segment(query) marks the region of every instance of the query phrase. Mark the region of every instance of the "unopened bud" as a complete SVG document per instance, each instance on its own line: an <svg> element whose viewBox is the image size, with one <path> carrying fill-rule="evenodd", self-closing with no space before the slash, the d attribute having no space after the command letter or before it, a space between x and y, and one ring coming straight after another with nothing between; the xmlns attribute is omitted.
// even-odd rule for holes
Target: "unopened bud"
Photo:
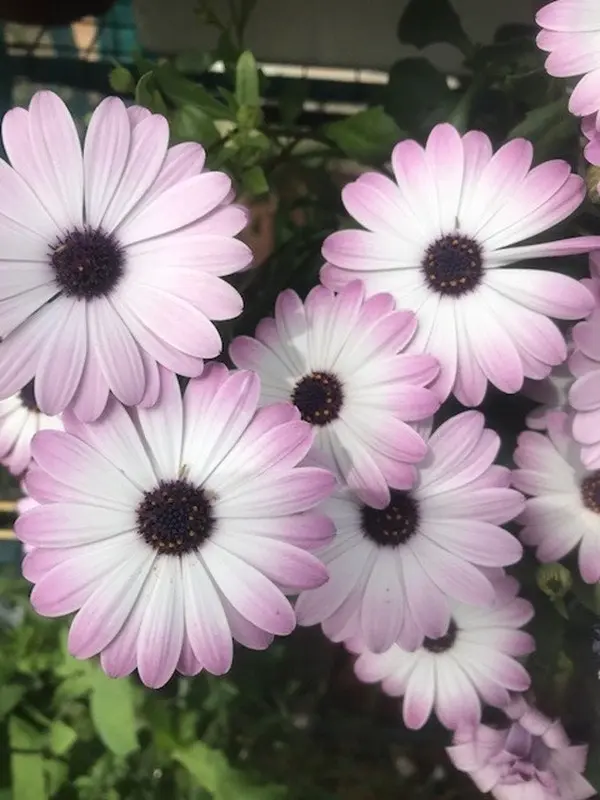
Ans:
<svg viewBox="0 0 600 800"><path fill-rule="evenodd" d="M562 599L570 589L572 585L572 577L570 571L561 564L557 563L541 564L537 571L537 583L540 589L549 597L553 600Z"/></svg>

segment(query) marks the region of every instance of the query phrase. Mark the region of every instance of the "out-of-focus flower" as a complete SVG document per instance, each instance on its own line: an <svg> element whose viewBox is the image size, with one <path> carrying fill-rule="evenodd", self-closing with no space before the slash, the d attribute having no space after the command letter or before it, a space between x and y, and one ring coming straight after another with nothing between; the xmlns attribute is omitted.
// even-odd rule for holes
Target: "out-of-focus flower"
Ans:
<svg viewBox="0 0 600 800"><path fill-rule="evenodd" d="M110 676L123 676L137 668L143 682L150 687L162 687L176 670L190 676L204 669L219 675L231 668L233 639L256 650L267 647L275 634L289 634L295 625L295 614L280 586L297 591L324 583L328 572L311 550L323 545L334 534L331 520L312 509L332 491L336 479L327 470L298 466L312 445L313 432L290 404L275 405L256 411L260 390L257 376L247 372L231 372L215 363L188 384L183 399L175 375L162 370L160 401L149 409L127 409L112 398L98 422L81 424L71 412L64 413L65 432L41 431L32 442L33 461L26 478L26 489L40 505L21 515L14 526L18 537L35 549L24 558L23 573L34 584L31 602L40 615L55 617L77 612L69 632L69 649L78 659L100 654L102 666Z"/></svg>
<svg viewBox="0 0 600 800"><path fill-rule="evenodd" d="M501 728L493 728L486 725L460 730L455 733L453 745L447 748L448 755L458 769L468 774L482 793L490 792L496 800L588 800L596 795L595 790L583 776L587 757L587 745L571 745L561 722L549 720L519 697L513 700L506 710L506 725Z"/></svg>
<svg viewBox="0 0 600 800"><path fill-rule="evenodd" d="M338 472L364 502L381 508L390 503L390 489L407 489L413 485L416 475L414 464L423 458L427 449L422 437L408 424L429 418L439 407L439 400L427 386L437 375L440 367L431 355L401 353L415 333L417 322L412 312L396 311L391 295L378 295L366 300L362 284L357 281L348 285L337 295L321 286L312 289L304 305L294 291L286 290L277 299L274 318L263 319L256 331L256 338L240 336L231 343L230 354L236 366L255 370L261 377L262 403L289 400L298 408L303 419L311 424L315 432L315 449L327 465Z"/></svg>
<svg viewBox="0 0 600 800"><path fill-rule="evenodd" d="M441 723L451 729L477 725L481 718L481 700L497 707L504 707L510 700L509 691L523 691L529 687L530 679L526 670L515 658L529 654L536 647L533 638L519 629L533 617L533 606L518 596L518 582L512 578L501 575L492 577L496 592L494 607L484 609L457 603L451 603L451 621L447 632L438 638L426 638L421 647L411 653L395 645L383 654L367 653L360 639L347 642L349 649L359 654L355 667L356 675L365 682L382 682L382 690L392 696L403 696L403 716L405 724L412 729L421 729L434 710Z"/></svg>
<svg viewBox="0 0 600 800"><path fill-rule="evenodd" d="M591 469L600 468L600 254L593 254L590 258L590 267L591 277L582 281L595 297L595 308L589 317L575 326L572 334L574 350L568 361L569 368L575 379L569 391L569 403L575 411L572 430L574 439L581 445L581 458L585 466Z"/></svg>
<svg viewBox="0 0 600 800"><path fill-rule="evenodd" d="M530 497L525 501L525 509L517 520L523 527L521 538L523 543L536 547L536 557L543 562L556 562L579 545L579 569L584 582L593 583L600 581L600 472L588 472L581 463L577 446L571 435L568 415L563 412L550 412L547 416L547 435L531 431L520 433L514 459L518 469L513 472L513 485Z"/></svg>
<svg viewBox="0 0 600 800"><path fill-rule="evenodd" d="M451 599L486 608L494 604L495 588L480 567L500 567L519 561L523 551L517 539L499 526L515 517L524 508L521 494L509 488L510 471L493 463L499 447L499 436L485 427L481 413L469 410L445 422L429 437L429 454L419 467L417 485L410 491L392 491L389 505L379 510L366 505L347 490L338 492L322 506L336 525L336 537L318 553L329 569L330 579L324 586L301 593L295 606L300 625L322 624L325 634L336 642L358 636L370 651L383 652L396 642L408 650L419 646L425 637L433 639L446 635L451 618Z"/></svg>
<svg viewBox="0 0 600 800"><path fill-rule="evenodd" d="M589 314L594 301L586 287L567 275L543 270L502 267L538 258L588 252L600 248L600 237L587 237L515 246L566 219L585 199L585 183L564 161L554 160L532 167L533 146L524 139L513 139L493 154L489 137L475 130L462 137L449 123L435 126L424 149L412 139L400 142L391 154L395 181L378 173L367 173L343 189L342 197L347 210L366 230L343 230L328 236L322 250L327 263L320 274L324 284L335 290L357 278L364 280L368 293L391 292L399 307L415 310L419 325L409 349L431 353L441 362L440 375L433 386L442 400L452 391L464 405L480 404L489 381L505 393L520 391L525 377L542 379L567 356L564 338L550 318L578 319Z"/></svg>
<svg viewBox="0 0 600 800"><path fill-rule="evenodd" d="M33 391L33 384L29 382L18 394L0 402L0 462L8 468L13 475L21 476L29 465L31 458L31 440L37 431L45 429L62 429L62 424L60 418L42 414L36 404Z"/></svg>
<svg viewBox="0 0 600 800"><path fill-rule="evenodd" d="M526 425L533 430L545 430L547 426L546 416L548 412L559 411L565 411L569 409L568 394L574 379L566 362L554 368L551 375L547 378L539 381L526 379L523 388L523 394L541 404L526 416Z"/></svg>
<svg viewBox="0 0 600 800"><path fill-rule="evenodd" d="M544 51L549 53L545 64L547 72L554 77L565 77L583 76L574 88L569 101L569 111L578 116L595 115L600 109L600 50L598 46L598 36L600 32L600 7L595 0L554 0L540 9L536 15L536 21L542 29L537 37L537 45Z"/></svg>
<svg viewBox="0 0 600 800"><path fill-rule="evenodd" d="M64 103L53 93L45 91L35 94L28 109L14 108L3 117L2 140L12 166L0 161L0 398L13 396L34 378L36 403L45 414L56 415L69 406L81 420L94 420L103 412L110 392L125 405L151 406L159 396L159 364L185 376L199 375L205 358L215 357L223 347L213 320L236 318L242 308L241 296L221 276L241 270L251 262L250 248L233 238L247 222L244 209L230 205L231 180L223 173L204 170L205 152L198 143L184 143L168 148L169 130L166 118L139 107L128 108L117 98L105 98L92 115L82 150L76 127Z"/></svg>

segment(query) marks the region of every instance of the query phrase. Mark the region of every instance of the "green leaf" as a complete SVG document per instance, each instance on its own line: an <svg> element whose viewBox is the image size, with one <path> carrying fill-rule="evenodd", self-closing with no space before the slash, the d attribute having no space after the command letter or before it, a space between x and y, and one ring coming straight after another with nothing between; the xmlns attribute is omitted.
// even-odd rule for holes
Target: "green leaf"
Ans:
<svg viewBox="0 0 600 800"><path fill-rule="evenodd" d="M296 80L291 80L284 88L279 97L279 110L282 122L286 125L290 126L294 124L302 112L304 104L308 97L309 83L305 80L300 79Z"/></svg>
<svg viewBox="0 0 600 800"><path fill-rule="evenodd" d="M93 677L92 692L90 699L90 712L93 723L99 737L107 748L116 755L124 756L138 749L136 718L134 708L132 685L128 679L111 679L98 669Z"/></svg>
<svg viewBox="0 0 600 800"><path fill-rule="evenodd" d="M233 67L235 65L240 52L233 40L229 30L223 30L220 34L218 38L214 53L215 60L222 60L228 69Z"/></svg>
<svg viewBox="0 0 600 800"><path fill-rule="evenodd" d="M40 750L43 746L46 738L44 733L30 723L13 714L9 719L9 723L8 727L10 746L12 750L29 751L33 751Z"/></svg>
<svg viewBox="0 0 600 800"><path fill-rule="evenodd" d="M90 674L79 674L75 673L70 677L59 684L54 692L53 703L56 708L60 708L62 704L82 697L90 691Z"/></svg>
<svg viewBox="0 0 600 800"><path fill-rule="evenodd" d="M244 191L255 197L269 193L269 185L266 176L262 167L255 165L243 173L241 178Z"/></svg>
<svg viewBox="0 0 600 800"><path fill-rule="evenodd" d="M420 49L436 43L449 43L454 45L466 55L472 52L473 45L463 28L459 17L449 0L410 0L398 24L397 34L400 41L404 43L413 45Z"/></svg>
<svg viewBox="0 0 600 800"><path fill-rule="evenodd" d="M135 100L137 104L147 107L152 103L152 94L153 90L152 86L153 80L153 72L150 71L142 75L135 88Z"/></svg>
<svg viewBox="0 0 600 800"><path fill-rule="evenodd" d="M469 123L473 99L477 90L474 83L468 89L460 94L458 101L447 116L446 121L453 125L458 131L464 134L469 128ZM458 95L458 91L452 94Z"/></svg>
<svg viewBox="0 0 600 800"><path fill-rule="evenodd" d="M77 733L73 728L60 720L56 720L51 724L49 732L49 742L51 751L56 755L61 756L67 753L71 748L77 739Z"/></svg>
<svg viewBox="0 0 600 800"><path fill-rule="evenodd" d="M213 120L203 111L198 107L190 105L179 108L172 117L171 124L171 129L174 137L181 141L192 141L200 143L205 147L210 147L218 142L221 137L219 132Z"/></svg>
<svg viewBox="0 0 600 800"><path fill-rule="evenodd" d="M405 136L390 116L380 107L375 107L356 114L343 120L327 124L323 129L324 135L333 142L349 157L366 163L383 161L389 157L393 146Z"/></svg>
<svg viewBox="0 0 600 800"><path fill-rule="evenodd" d="M136 87L135 79L130 71L126 68L122 66L117 66L109 73L109 82L112 89L119 94L130 94L134 92Z"/></svg>
<svg viewBox="0 0 600 800"><path fill-rule="evenodd" d="M188 747L179 749L173 754L173 758L181 764L190 774L197 784L209 792L215 800L283 800L287 797L288 793L285 787L272 784L259 786L252 783L243 772L232 767L223 753L201 742L197 741Z"/></svg>
<svg viewBox="0 0 600 800"><path fill-rule="evenodd" d="M251 108L258 107L260 102L259 85L259 75L255 59L253 55L250 51L245 51L240 56L236 65L236 74L235 95L239 106L247 106Z"/></svg>
<svg viewBox="0 0 600 800"><path fill-rule="evenodd" d="M0 720L12 711L14 707L18 704L25 693L25 689L23 686L16 684L7 684L0 687Z"/></svg>
<svg viewBox="0 0 600 800"><path fill-rule="evenodd" d="M156 67L154 74L159 87L165 96L176 106L194 106L203 111L205 115L215 120L235 119L235 116L227 106L220 102L203 87L197 83L186 78L177 72L171 64L163 63Z"/></svg>
<svg viewBox="0 0 600 800"><path fill-rule="evenodd" d="M44 770L48 794L51 798L66 782L69 774L69 766L65 761L50 759L44 759Z"/></svg>
<svg viewBox="0 0 600 800"><path fill-rule="evenodd" d="M188 747L174 751L173 758L185 768L196 782L200 786L214 795L217 791L221 776L229 771L230 767L225 755L220 751L208 746L201 741L197 741Z"/></svg>
<svg viewBox="0 0 600 800"><path fill-rule="evenodd" d="M535 146L538 159L547 158L558 153L562 145L578 135L577 121L568 112L566 99L561 99L541 107L536 108L527 113L524 119L510 131L507 138L523 137L529 139Z"/></svg>
<svg viewBox="0 0 600 800"><path fill-rule="evenodd" d="M560 117L567 111L566 101L561 99L544 106L533 109L527 113L523 121L513 128L509 134L509 138L522 137L534 139L541 133L545 132L549 126L555 124Z"/></svg>
<svg viewBox="0 0 600 800"><path fill-rule="evenodd" d="M289 797L289 793L286 787L279 785L271 784L253 785L249 783L245 775L238 771L232 771L226 776L222 776L217 792L215 795L216 800L256 800L284 800Z"/></svg>
<svg viewBox="0 0 600 800"><path fill-rule="evenodd" d="M155 73L151 72L147 72L141 77L135 89L135 99L136 103L149 109L155 113L159 113L168 116L168 109L161 94L156 87Z"/></svg>
<svg viewBox="0 0 600 800"><path fill-rule="evenodd" d="M48 800L44 771L44 761L41 753L24 753L12 752L11 757L11 769L13 797L17 800Z"/></svg>
<svg viewBox="0 0 600 800"><path fill-rule="evenodd" d="M212 53L208 52L193 50L188 50L177 55L174 60L174 66L177 71L183 73L189 73L197 75L205 72L211 67L215 60Z"/></svg>
<svg viewBox="0 0 600 800"><path fill-rule="evenodd" d="M262 113L259 107L255 106L242 105L237 110L236 117L238 124L238 126L243 134L245 134L255 129L260 125L262 117Z"/></svg>
<svg viewBox="0 0 600 800"><path fill-rule="evenodd" d="M11 769L13 797L17 800L46 800L47 797L43 767L43 758L40 751L45 741L45 735L32 725L14 714L9 719L8 732L11 751Z"/></svg>
<svg viewBox="0 0 600 800"><path fill-rule="evenodd" d="M456 106L458 99L457 93L450 90L445 77L428 59L416 57L398 60L390 69L388 84L385 90L385 109L401 128L413 134L429 131L432 125L447 118Z"/></svg>
<svg viewBox="0 0 600 800"><path fill-rule="evenodd" d="M600 617L600 584L590 584L584 583L574 572L573 577L573 592L581 604L594 614Z"/></svg>

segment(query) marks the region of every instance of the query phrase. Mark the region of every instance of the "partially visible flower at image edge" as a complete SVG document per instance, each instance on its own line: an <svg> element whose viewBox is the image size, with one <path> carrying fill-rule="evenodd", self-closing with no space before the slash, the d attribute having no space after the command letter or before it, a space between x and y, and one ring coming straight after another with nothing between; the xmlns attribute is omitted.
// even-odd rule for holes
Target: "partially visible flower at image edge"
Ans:
<svg viewBox="0 0 600 800"><path fill-rule="evenodd" d="M523 543L536 548L536 557L543 563L558 561L577 548L579 571L585 583L596 584L600 579L600 472L586 470L579 458L579 449L571 434L569 416L563 412L552 412L547 415L547 436L540 432L528 431L520 433L514 458L517 469L513 471L512 484L527 496L524 509L516 521L523 527L520 535Z"/></svg>
<svg viewBox="0 0 600 800"><path fill-rule="evenodd" d="M600 248L600 235L516 246L518 242L532 238L567 218L585 200L585 183L565 161L555 160L532 167L533 145L525 139L512 139L494 154L489 137L477 130L462 135L447 122L434 127L424 149L414 140L402 140L393 150L391 161L395 180L378 173L366 173L345 187L341 193L346 210L365 230L349 229L332 233L324 242L323 255L328 263L321 269L321 282L337 291L352 280L363 279L368 293L391 292L400 308L413 309L419 323L409 351L430 353L440 361L440 374L432 386L442 401L452 392L467 407L481 404L489 382L507 394L521 390L524 378L543 379L566 358L567 350L563 335L550 317L569 320L585 317L593 307L593 298L585 286L563 273L505 266L538 258L584 253Z"/></svg>
<svg viewBox="0 0 600 800"><path fill-rule="evenodd" d="M505 724L498 728L488 726L468 727L456 732L452 746L447 748L448 756L457 769L468 774L482 793L490 793L497 800L587 800L597 795L596 791L583 775L585 769L588 749L586 745L571 745L560 721L548 719L526 702L523 697L515 697L504 711L506 718Z"/></svg>
<svg viewBox="0 0 600 800"><path fill-rule="evenodd" d="M522 391L525 396L540 404L526 416L526 427L536 430L545 430L547 426L547 414L556 411L570 411L568 396L573 378L566 362L554 368L550 376L541 380L526 379ZM569 345L569 353L573 353L573 348Z"/></svg>
<svg viewBox="0 0 600 800"><path fill-rule="evenodd" d="M584 465L590 469L600 468L600 253L595 253L590 256L590 278L582 281L595 298L595 307L588 318L580 322L574 327L572 335L574 348L567 364L574 379L569 391L569 402L574 411L572 429L573 437L581 447L581 458Z"/></svg>
<svg viewBox="0 0 600 800"><path fill-rule="evenodd" d="M551 76L564 78L582 76L569 97L569 110L576 116L596 115L600 108L600 49L597 43L600 32L600 5L594 0L555 0L540 8L536 15L536 22L542 29L537 36L537 44L540 49L549 53L545 63L546 70Z"/></svg>
<svg viewBox="0 0 600 800"><path fill-rule="evenodd" d="M59 417L52 417L41 413L35 401L32 382L30 382L16 395L0 401L0 463L7 467L14 476L19 477L23 475L31 460L31 441L33 437L39 430L48 429L62 429L62 423Z"/></svg>
<svg viewBox="0 0 600 800"><path fill-rule="evenodd" d="M229 671L233 656L233 639L253 649L265 649L276 635L290 634L296 623L294 612L282 589L297 591L324 583L328 571L312 552L334 535L331 520L313 508L332 492L336 480L329 471L318 468L298 466L312 445L313 432L290 404L278 404L256 411L260 390L257 375L242 371L229 372L223 365L210 364L199 378L190 380L183 398L175 375L161 369L161 399L151 408L127 409L112 398L99 421L82 424L70 411L64 414L65 431L41 431L31 443L34 461L25 478L25 488L39 505L21 515L14 526L18 538L34 549L23 560L23 575L34 584L30 601L40 615L55 617L77 612L69 630L69 652L81 659L99 654L103 669L114 678L127 675L137 668L142 681L150 687L162 687L176 671L192 676L205 669L216 675Z"/></svg>
<svg viewBox="0 0 600 800"><path fill-rule="evenodd" d="M417 474L415 466L427 453L427 445L411 424L432 417L440 403L428 386L438 373L439 365L431 355L402 353L415 334L418 322L411 311L397 311L391 294L382 294L366 299L363 285L355 280L336 294L322 286L313 287L303 304L295 292L286 289L277 299L274 318L263 319L257 328L255 338L240 335L230 345L230 356L238 367L256 370L261 379L261 403L289 400L297 407L303 419L312 424L315 434L314 453L319 452L324 464L336 471L365 502L380 508L390 503L390 489L412 488Z"/></svg>
<svg viewBox="0 0 600 800"><path fill-rule="evenodd" d="M0 162L0 399L14 395L33 379L36 403L44 414L55 415L70 407L81 420L94 420L101 414L111 393L124 404L151 406L158 397L160 365L187 377L201 374L204 359L219 355L223 343L213 321L235 318L243 309L240 294L221 277L245 268L251 261L251 251L234 237L246 225L246 210L231 204L231 180L223 173L205 170L205 152L198 143L182 143L169 148L168 120L141 107L126 108L119 98L104 98L92 115L82 148L76 126L63 101L50 91L36 92L27 110L17 107L4 114L1 137L10 163Z"/></svg>

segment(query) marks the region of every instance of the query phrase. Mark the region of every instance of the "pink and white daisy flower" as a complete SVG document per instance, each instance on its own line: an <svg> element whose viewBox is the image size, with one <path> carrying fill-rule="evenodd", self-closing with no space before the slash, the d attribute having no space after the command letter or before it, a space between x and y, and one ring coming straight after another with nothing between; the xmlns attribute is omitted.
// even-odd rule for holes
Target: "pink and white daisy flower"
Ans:
<svg viewBox="0 0 600 800"><path fill-rule="evenodd" d="M18 476L22 475L29 465L31 458L30 446L32 438L38 430L49 429L62 430L60 418L42 414L36 404L33 389L33 383L28 383L18 394L0 402L0 462L8 468L13 475Z"/></svg>
<svg viewBox="0 0 600 800"><path fill-rule="evenodd" d="M513 486L530 496L518 521L523 527L521 538L525 544L536 547L536 556L542 562L556 562L579 546L578 560L581 577L588 583L600 582L600 471L588 472L581 463L578 448L571 435L569 416L562 411L547 414L547 436L537 432L527 431L520 434L514 459L518 469L513 472Z"/></svg>
<svg viewBox="0 0 600 800"><path fill-rule="evenodd" d="M235 318L243 308L240 295L220 277L245 268L251 260L250 248L233 238L243 227L247 216L242 209L227 204L232 181L225 174L204 170L205 152L199 144L185 143L169 148L168 120L141 108L127 109L119 98L106 98L94 111L82 149L75 124L62 100L47 90L34 95L28 110L16 107L3 116L2 140L11 165L0 160L0 398L14 395L35 377L35 402L44 414L55 415L69 407L83 420L94 420L102 413L110 393L126 405L153 405L159 389L159 364L184 376L199 375L205 358L215 357L222 349L220 336L212 321Z"/></svg>
<svg viewBox="0 0 600 800"><path fill-rule="evenodd" d="M596 305L591 315L585 320L577 324L573 330L574 351L568 360L569 367L575 379L569 391L569 402L574 410L573 435L575 439L581 446L581 457L584 465L591 469L600 468L600 258L598 253L590 257L591 278L582 280L595 297Z"/></svg>
<svg viewBox="0 0 600 800"><path fill-rule="evenodd" d="M347 489L339 491L323 504L323 512L332 518L337 530L335 538L318 553L329 569L330 580L320 588L300 593L295 609L300 625L322 624L325 634L336 642L358 636L369 650L381 653L396 643L409 650L419 646L425 637L436 638L445 635L451 620L451 600L489 608L494 602L495 588L480 567L501 567L518 561L523 553L518 540L499 526L515 517L524 508L521 494L509 488L510 471L493 463L500 444L498 435L485 427L482 413L471 411L457 415L440 426L429 438L429 454L419 467L416 487L409 491L392 491L389 505L379 510L364 504Z"/></svg>
<svg viewBox="0 0 600 800"><path fill-rule="evenodd" d="M410 139L395 146L391 161L396 181L377 173L367 173L345 187L341 195L348 213L367 230L345 230L334 233L325 240L322 253L328 262L321 271L322 282L335 291L357 278L364 281L368 293L391 292L400 306L416 312L419 326L409 349L434 354L442 367L434 387L442 400L452 391L464 405L475 406L483 400L488 381L507 394L521 390L524 377L541 379L566 358L566 344L557 326L548 318L575 319L588 315L594 303L589 291L572 277L544 270L502 267L536 258L581 253L600 248L600 237L587 237L515 246L566 219L585 199L584 179L572 173L567 162L554 160L532 168L533 146L524 139L513 139L493 154L489 137L476 130L462 136L449 123L434 127L424 148Z"/></svg>
<svg viewBox="0 0 600 800"><path fill-rule="evenodd" d="M95 423L82 423L70 412L64 413L65 431L41 431L32 441L33 463L26 477L26 489L40 505L19 517L14 528L19 539L35 548L24 560L23 575L35 584L30 601L40 615L54 617L77 612L69 632L69 650L82 660L100 653L102 667L110 676L123 676L137 668L143 683L154 688L164 685L176 670L190 676L204 669L219 675L231 668L234 639L252 649L266 649L274 635L287 635L295 626L295 613L280 587L298 590L319 585L328 578L322 563L309 551L323 545L333 535L332 521L312 509L331 492L336 481L330 472L317 468L296 466L311 448L313 433L290 404L278 404L257 411L260 388L257 376L247 372L229 372L223 365L211 364L199 378L190 381L182 398L175 375L161 370L161 396L155 407L128 410L111 397L104 413Z"/></svg>
<svg viewBox="0 0 600 800"><path fill-rule="evenodd" d="M588 749L586 745L571 745L560 721L548 719L535 709L529 706L522 697L517 697L505 708L506 721L504 726L495 729L486 725L456 731L452 746L446 749L450 759L459 770L468 774L482 793L490 793L497 800L586 800L596 796L596 791L584 777Z"/></svg>
<svg viewBox="0 0 600 800"><path fill-rule="evenodd" d="M427 448L421 436L408 424L428 418L438 409L439 402L434 393L425 387L437 376L439 367L433 356L401 353L415 333L417 320L412 312L396 311L391 295L381 294L366 300L363 284L355 280L337 295L322 286L314 287L303 304L295 292L286 289L277 299L274 318L263 319L257 328L255 338L240 336L231 343L230 354L236 366L255 370L261 377L261 403L289 400L299 409L302 418L313 426L315 433L314 450L320 453L325 465L337 471L365 502L381 508L390 502L390 489L407 489L413 485L416 475L414 464L424 458Z"/></svg>
<svg viewBox="0 0 600 800"><path fill-rule="evenodd" d="M528 414L526 420L527 427L536 430L545 430L547 426L546 416L549 412L569 410L568 394L573 380L568 364L564 363L553 369L552 373L548 378L538 381L526 379L523 388L523 394L536 402L540 405Z"/></svg>
<svg viewBox="0 0 600 800"><path fill-rule="evenodd" d="M600 48L598 44L600 36L600 7L595 0L554 0L540 9L536 16L536 22L542 29L537 37L537 44L540 49L549 53L545 63L546 71L554 77L565 77L583 76L576 85L569 99L569 109L574 115L583 116L597 113L600 109Z"/></svg>
<svg viewBox="0 0 600 800"><path fill-rule="evenodd" d="M481 721L482 702L498 707L504 707L510 700L509 691L524 691L530 686L530 678L525 668L515 659L533 652L535 644L531 636L519 629L533 617L533 606L518 596L518 582L506 576L494 576L493 581L497 592L493 608L484 609L457 603L451 603L452 618L447 632L438 638L426 638L420 648L411 653L394 644L387 652L379 654L367 652L360 639L348 642L348 648L359 655L354 668L358 679L368 683L382 682L383 692L395 697L403 696L403 716L406 726L411 729L421 729L434 711L442 724L453 730L466 726L476 725Z"/></svg>

